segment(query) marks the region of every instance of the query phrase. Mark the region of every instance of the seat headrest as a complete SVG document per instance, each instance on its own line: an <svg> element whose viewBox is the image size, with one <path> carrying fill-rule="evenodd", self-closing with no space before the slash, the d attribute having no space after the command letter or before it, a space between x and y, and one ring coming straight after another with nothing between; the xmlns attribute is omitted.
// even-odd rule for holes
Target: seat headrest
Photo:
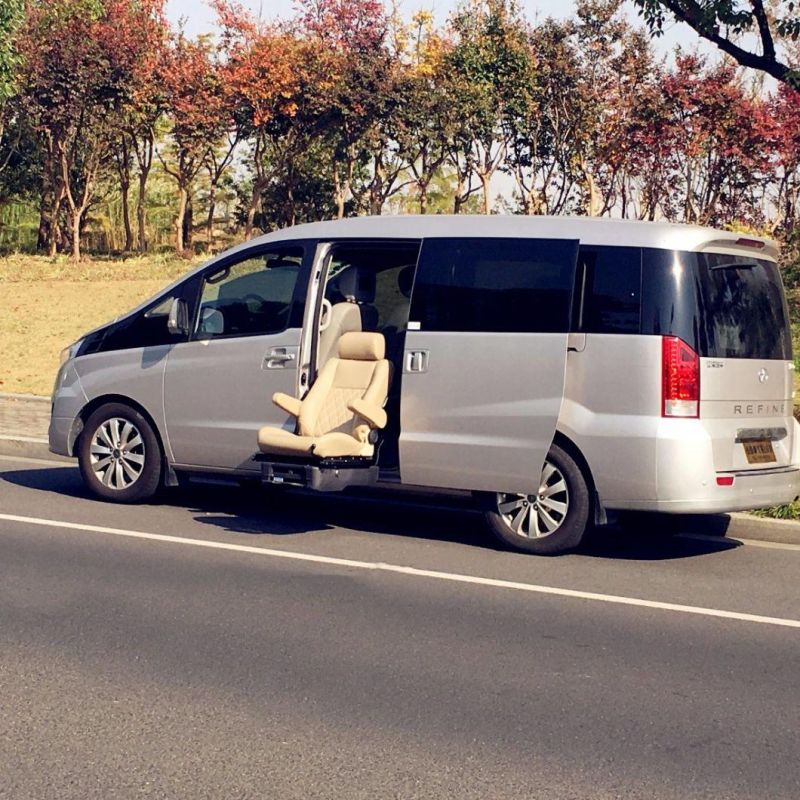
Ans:
<svg viewBox="0 0 800 800"><path fill-rule="evenodd" d="M382 334L369 332L347 332L340 337L338 345L338 354L340 359L371 361L379 361L385 358L385 341Z"/></svg>
<svg viewBox="0 0 800 800"><path fill-rule="evenodd" d="M353 266L349 266L336 275L331 282L335 290L346 300L351 302L366 303L374 303L376 292L376 278L372 271Z"/></svg>

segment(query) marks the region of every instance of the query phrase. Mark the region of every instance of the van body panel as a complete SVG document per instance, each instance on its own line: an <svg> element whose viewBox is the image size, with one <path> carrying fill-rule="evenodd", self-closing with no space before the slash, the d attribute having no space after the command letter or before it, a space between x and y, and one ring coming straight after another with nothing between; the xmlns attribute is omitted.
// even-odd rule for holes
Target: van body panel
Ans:
<svg viewBox="0 0 800 800"><path fill-rule="evenodd" d="M552 443L563 399L567 336L563 334L456 333L409 331L406 338L401 411L400 464L403 483L461 489L530 493L537 492L543 461ZM427 353L426 372L408 371L408 366L416 352Z"/></svg>
<svg viewBox="0 0 800 800"><path fill-rule="evenodd" d="M115 395L131 399L146 410L156 425L162 439L167 447L166 429L163 407L163 385L165 368L171 345L156 345L149 347L128 349L90 354L75 359L74 363L87 403L105 395Z"/></svg>
<svg viewBox="0 0 800 800"><path fill-rule="evenodd" d="M272 395L280 391L296 397L298 389L298 364L302 330L297 328L272 335L194 341L176 345L169 356L165 375L164 396L165 414L172 458L176 466L197 466L258 471L259 465L252 460L256 447L256 433L263 425L284 426L293 432L295 421L271 402ZM295 357L290 361L269 363L271 354L275 352Z"/></svg>
<svg viewBox="0 0 800 800"><path fill-rule="evenodd" d="M564 403L558 421L558 430L575 443L586 458L601 501L610 507L620 499L648 500L655 497L657 488L655 471L656 459L656 437L660 421L661 383L661 337L608 334L587 334L584 350L568 353Z"/></svg>

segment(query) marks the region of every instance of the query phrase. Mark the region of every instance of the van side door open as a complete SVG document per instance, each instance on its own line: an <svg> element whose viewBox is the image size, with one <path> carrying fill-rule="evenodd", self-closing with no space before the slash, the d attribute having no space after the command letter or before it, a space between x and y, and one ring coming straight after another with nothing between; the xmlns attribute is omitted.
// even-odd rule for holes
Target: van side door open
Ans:
<svg viewBox="0 0 800 800"><path fill-rule="evenodd" d="M424 241L414 285L403 362L401 405L400 466L402 483L457 489L531 493L538 489L544 460L552 443L563 398L572 299L579 245L577 240L542 239L432 238Z"/></svg>

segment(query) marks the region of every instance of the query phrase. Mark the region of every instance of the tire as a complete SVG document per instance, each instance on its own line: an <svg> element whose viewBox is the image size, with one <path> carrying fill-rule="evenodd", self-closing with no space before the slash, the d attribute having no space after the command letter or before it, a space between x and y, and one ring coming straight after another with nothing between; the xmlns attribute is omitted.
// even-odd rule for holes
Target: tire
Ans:
<svg viewBox="0 0 800 800"><path fill-rule="evenodd" d="M493 535L507 548L540 555L557 555L578 548L587 529L591 507L590 494L585 477L574 459L558 445L553 445L548 453L542 473L542 486L538 495L521 495L502 493L483 493L481 497L486 522Z"/></svg>
<svg viewBox="0 0 800 800"><path fill-rule="evenodd" d="M161 486L163 469L163 453L158 439L151 425L144 416L133 408L122 403L108 403L95 410L86 421L78 446L78 458L81 475L86 486L94 494L104 500L120 503L136 503L151 498Z"/></svg>

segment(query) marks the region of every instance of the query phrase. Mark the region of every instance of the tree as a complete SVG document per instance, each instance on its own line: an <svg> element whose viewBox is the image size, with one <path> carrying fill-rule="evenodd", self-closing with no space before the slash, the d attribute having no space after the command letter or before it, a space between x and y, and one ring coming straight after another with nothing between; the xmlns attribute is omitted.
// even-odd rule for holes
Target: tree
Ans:
<svg viewBox="0 0 800 800"><path fill-rule="evenodd" d="M164 82L170 119L169 137L171 145L170 159L158 152L164 170L175 179L178 189L178 207L175 219L175 250L180 254L184 253L191 242L190 208L194 181L214 148L231 128L232 123L219 68L215 60L214 45L207 39L189 40L181 33L176 37L167 60L167 69Z"/></svg>
<svg viewBox="0 0 800 800"><path fill-rule="evenodd" d="M108 164L114 141L121 124L122 112L130 94L141 44L138 35L143 23L155 13L154 0L52 0L31 3L19 38L25 106L42 141L44 156L43 196L46 200L51 254L55 252L60 211L63 203L68 205L72 257L78 262L81 254L81 235L86 213L93 200L101 172Z"/></svg>
<svg viewBox="0 0 800 800"><path fill-rule="evenodd" d="M298 117L324 145L328 153L334 182L336 217L343 218L347 201L359 201L361 193L355 185L359 170L363 170L370 161L370 144L380 152L387 141L378 130L384 126L393 110L394 92L392 61L386 42L389 23L381 0L298 0L297 31L306 40L310 49L305 60L306 65Z"/></svg>
<svg viewBox="0 0 800 800"><path fill-rule="evenodd" d="M433 29L433 15L429 12L418 12L412 21L414 28L410 41L411 59L399 78L397 89L398 95L397 106L391 122L391 140L396 143L397 155L393 169L389 170L382 164L387 175L381 196L372 205L384 204L393 193L412 183L416 191L419 214L428 213L430 186L445 163L449 155L448 142L452 136L449 108L450 98L447 93L445 63L448 45ZM411 180L397 186L396 181L404 168L410 172Z"/></svg>
<svg viewBox="0 0 800 800"><path fill-rule="evenodd" d="M292 33L278 26L262 25L240 7L223 0L217 0L214 4L222 31L222 47L225 55L224 80L230 103L241 137L249 141L249 162L252 174L250 192L245 204L245 234L248 239L253 235L256 217L262 208L263 194L279 172L292 173L292 163L306 150L308 139L297 117L304 66L308 49Z"/></svg>
<svg viewBox="0 0 800 800"><path fill-rule="evenodd" d="M6 0L0 6L0 178L6 170L19 151L20 136L26 127L23 121L18 119L18 105L15 101L18 89L17 72L19 64L19 54L17 50L17 31L22 21L23 0ZM8 193L0 186L0 198Z"/></svg>
<svg viewBox="0 0 800 800"><path fill-rule="evenodd" d="M514 0L468 0L455 13L452 24L457 40L447 58L447 71L452 77L448 93L456 126L452 149L452 162L457 171L468 170L477 176L482 192L484 213L491 213L491 180L506 158L513 129L512 121L519 113L518 107L522 100L521 87L527 86L532 77L532 61L524 22L520 17Z"/></svg>
<svg viewBox="0 0 800 800"><path fill-rule="evenodd" d="M781 82L800 88L800 63L788 64L783 59L776 44L780 37L796 41L800 35L800 5L794 0L776 0L771 3L760 0L633 0L654 35L661 35L667 13L687 24L703 38L712 43L743 66L764 72ZM746 34L753 34L761 52L745 47L741 37Z"/></svg>
<svg viewBox="0 0 800 800"><path fill-rule="evenodd" d="M675 210L677 219L684 222L716 225L745 220L759 204L754 194L764 186L764 179L770 168L772 132L765 105L747 94L733 65L724 64L707 68L703 57L678 56L674 70L665 77L663 87L673 120L673 145L676 162L678 195L682 198L681 206Z"/></svg>
<svg viewBox="0 0 800 800"><path fill-rule="evenodd" d="M785 235L789 235L795 243L795 250L800 250L800 205L800 92L782 85L777 94L770 99L770 111L775 123L776 133L776 150L775 177L771 201L776 209L776 227L779 225ZM796 262L800 264L800 257Z"/></svg>
<svg viewBox="0 0 800 800"><path fill-rule="evenodd" d="M140 28L135 33L139 46L135 67L134 79L124 112L118 143L117 158L123 207L123 220L126 237L126 249L131 249L132 237L127 194L131 179L130 170L135 160L138 186L136 211L137 229L136 244L140 252L147 251L146 212L147 185L154 159L157 126L165 111L166 101L164 85L166 80L169 39L169 29L164 16L164 0L152 0L152 10L149 15L139 18Z"/></svg>

